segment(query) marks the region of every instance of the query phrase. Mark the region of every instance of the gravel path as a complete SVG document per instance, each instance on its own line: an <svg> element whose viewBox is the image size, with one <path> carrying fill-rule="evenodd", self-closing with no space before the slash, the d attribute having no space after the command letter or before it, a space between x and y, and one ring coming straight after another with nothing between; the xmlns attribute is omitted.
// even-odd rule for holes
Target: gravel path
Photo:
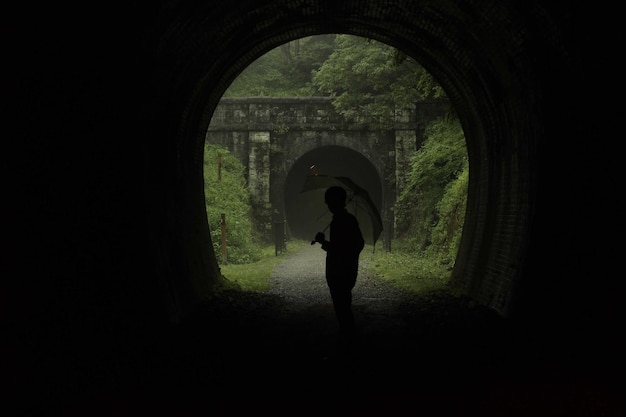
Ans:
<svg viewBox="0 0 626 417"><path fill-rule="evenodd" d="M337 329L331 298L325 280L325 253L319 245L307 245L301 249L291 254L273 270L270 280L270 294L280 297L285 303L284 312L293 319L298 320L300 327L304 327L305 331L299 332L309 346L316 345L319 350L329 350ZM407 315L406 306L411 305L411 298L390 284L375 278L366 260L362 256L359 267L359 274L353 292L353 309L358 330L364 340L377 341L388 345L406 336L406 331L410 332L409 325L405 319ZM381 346L371 346L371 348L380 348ZM372 250L368 246L363 250Z"/></svg>
<svg viewBox="0 0 626 417"><path fill-rule="evenodd" d="M321 249L319 245L308 245L297 252L289 254L286 259L273 270L270 280L270 293L277 295L289 302L304 305L325 304L330 303L330 299L324 278L324 272L325 252Z"/></svg>
<svg viewBox="0 0 626 417"><path fill-rule="evenodd" d="M308 245L297 252L291 254L272 271L270 282L271 287L270 292L283 298L288 302L298 304L304 308L318 304L330 304L331 300L324 276L325 260L326 253L317 245ZM355 307L367 307L372 308L378 306L393 304L405 298L402 292L387 283L374 279L366 261L361 258L357 282L353 291L353 303ZM366 246L365 250L370 250Z"/></svg>
<svg viewBox="0 0 626 417"><path fill-rule="evenodd" d="M298 251L291 254L273 270L270 280L270 293L278 296L287 302L291 310L305 311L317 308L332 308L332 303L327 285L325 281L325 261L326 253L317 245L307 245ZM405 304L408 300L405 294L390 284L375 278L366 260L360 259L359 272L356 284L353 291L353 307L355 314L381 316L388 316L393 313L398 305ZM367 246L364 250L371 250Z"/></svg>

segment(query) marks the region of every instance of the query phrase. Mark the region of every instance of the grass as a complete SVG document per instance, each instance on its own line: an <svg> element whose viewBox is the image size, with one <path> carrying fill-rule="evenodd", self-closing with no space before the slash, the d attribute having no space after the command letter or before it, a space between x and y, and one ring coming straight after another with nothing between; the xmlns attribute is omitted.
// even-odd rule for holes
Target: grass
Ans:
<svg viewBox="0 0 626 417"><path fill-rule="evenodd" d="M361 254L361 259L366 262L377 277L411 293L421 293L445 289L450 279L451 272L445 266L441 264L440 260L429 256L400 251L388 252L379 249L374 252L367 247Z"/></svg>
<svg viewBox="0 0 626 417"><path fill-rule="evenodd" d="M268 245L262 248L261 259L256 262L245 264L230 264L220 265L222 275L230 282L236 285L244 291L261 292L267 292L269 289L269 280L272 270L285 259L289 255L296 252L309 242L298 240L292 240L287 243L287 250L277 255L276 257L274 245Z"/></svg>
<svg viewBox="0 0 626 417"><path fill-rule="evenodd" d="M368 244L361 254L361 260L369 266L376 277L411 293L421 293L445 289L451 273L440 260L431 256L405 252L400 250L387 252L379 248L374 252ZM228 281L244 291L265 292L269 291L269 280L272 270L288 256L296 252L310 242L297 239L288 242L286 251L276 256L274 246L269 244L262 249L262 258L257 262L245 264L231 264L221 265L221 271Z"/></svg>

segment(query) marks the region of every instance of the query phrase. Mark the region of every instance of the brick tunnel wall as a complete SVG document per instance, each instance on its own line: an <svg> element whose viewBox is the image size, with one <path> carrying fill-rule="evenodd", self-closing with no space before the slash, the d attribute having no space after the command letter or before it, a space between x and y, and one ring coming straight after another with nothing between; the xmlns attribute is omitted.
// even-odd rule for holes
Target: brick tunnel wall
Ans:
<svg viewBox="0 0 626 417"><path fill-rule="evenodd" d="M422 63L445 88L464 125L470 159L470 199L454 280L462 292L508 315L533 322L548 332L567 327L600 343L610 337L605 329L621 317L621 293L617 288L624 273L620 239L624 221L619 154L615 145L624 106L597 105L611 102L623 92L623 69L614 58L623 43L623 9L576 2L475 0L399 1L384 6L377 2L307 0L174 2L128 3L122 12L114 8L89 9L91 19L75 18L77 12L71 4L7 4L3 88L8 129L3 144L7 170L4 205L4 252L2 292L3 325L10 335L7 344L13 354L12 377L32 392L50 392L94 375L115 379L121 346L149 349L141 335L189 313L221 280L208 234L202 195L202 146L212 111L228 85L252 60L285 41L318 33L347 33L374 38L402 49Z"/></svg>

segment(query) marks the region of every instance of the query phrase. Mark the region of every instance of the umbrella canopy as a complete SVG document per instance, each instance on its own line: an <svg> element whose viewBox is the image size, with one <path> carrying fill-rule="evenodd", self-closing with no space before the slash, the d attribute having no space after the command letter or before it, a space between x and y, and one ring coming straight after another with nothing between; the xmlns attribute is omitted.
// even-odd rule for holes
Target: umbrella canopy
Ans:
<svg viewBox="0 0 626 417"><path fill-rule="evenodd" d="M347 194L346 209L356 217L359 223L365 242L374 246L383 229L382 219L379 211L373 202L368 192L348 177L340 176L319 175L311 175L306 177L301 193L323 190L323 191L332 186L339 186L345 189ZM325 224L329 223L332 215L326 208L322 193L316 200L320 206L320 211L322 215L316 220L319 221L323 217Z"/></svg>

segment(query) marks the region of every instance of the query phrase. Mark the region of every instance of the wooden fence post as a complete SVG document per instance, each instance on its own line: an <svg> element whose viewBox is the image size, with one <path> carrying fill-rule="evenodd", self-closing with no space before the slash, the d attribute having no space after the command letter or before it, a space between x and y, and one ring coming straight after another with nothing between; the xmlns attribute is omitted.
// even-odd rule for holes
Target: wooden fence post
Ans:
<svg viewBox="0 0 626 417"><path fill-rule="evenodd" d="M218 153L217 160L218 171L217 176L217 181L220 182L221 180L222 161L222 154L220 153Z"/></svg>
<svg viewBox="0 0 626 417"><path fill-rule="evenodd" d="M227 262L227 249L226 228L226 218L225 213L221 213L221 245L222 261L225 265Z"/></svg>

